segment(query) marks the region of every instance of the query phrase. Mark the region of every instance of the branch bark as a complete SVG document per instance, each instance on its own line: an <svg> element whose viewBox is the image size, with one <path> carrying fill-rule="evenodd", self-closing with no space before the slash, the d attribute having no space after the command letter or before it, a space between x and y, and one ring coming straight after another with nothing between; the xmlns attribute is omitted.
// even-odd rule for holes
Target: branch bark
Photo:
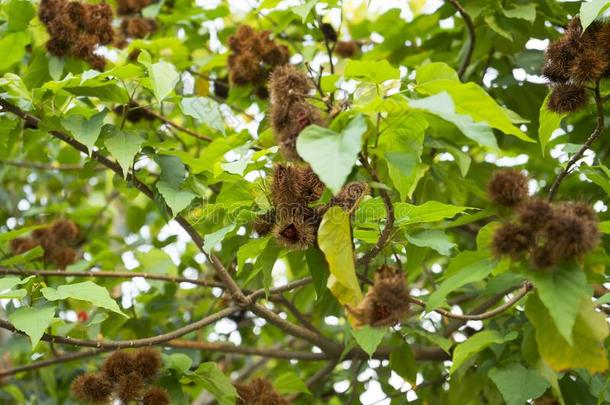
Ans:
<svg viewBox="0 0 610 405"><path fill-rule="evenodd" d="M447 0L457 11L461 16L467 28L468 33L469 37L468 45L464 59L463 59L458 71L458 75L462 81L464 79L464 75L470 63L474 49L476 41L476 34L474 24L472 19L470 16L459 2L458 0Z"/></svg>

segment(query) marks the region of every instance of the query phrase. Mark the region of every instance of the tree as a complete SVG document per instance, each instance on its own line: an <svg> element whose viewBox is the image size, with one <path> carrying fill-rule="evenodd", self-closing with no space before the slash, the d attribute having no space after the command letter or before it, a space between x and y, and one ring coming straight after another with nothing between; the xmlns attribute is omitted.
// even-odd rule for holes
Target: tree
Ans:
<svg viewBox="0 0 610 405"><path fill-rule="evenodd" d="M607 203L610 192L605 117L610 91L610 25L601 17L610 2L503 1L387 2L307 1L212 2L128 0L94 3L59 0L6 0L0 6L0 217L0 402L5 403L92 403L185 404L380 403L601 404L609 401L606 247L610 224Z"/></svg>

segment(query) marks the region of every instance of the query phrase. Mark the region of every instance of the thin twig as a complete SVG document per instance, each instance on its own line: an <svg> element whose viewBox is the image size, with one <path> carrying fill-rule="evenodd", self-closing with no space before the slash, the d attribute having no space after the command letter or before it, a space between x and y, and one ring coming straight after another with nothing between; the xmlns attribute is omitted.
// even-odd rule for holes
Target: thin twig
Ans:
<svg viewBox="0 0 610 405"><path fill-rule="evenodd" d="M459 2L458 0L446 0L449 1L461 16L467 28L469 37L468 48L467 46L466 54L459 68L458 73L461 80L463 80L466 70L470 63L474 49L476 40L476 34L473 21L470 16Z"/></svg>
<svg viewBox="0 0 610 405"><path fill-rule="evenodd" d="M4 165L37 170L52 171L78 171L83 170L83 166L79 164L61 164L59 165L30 162L7 160L0 160L0 165ZM98 171L105 170L107 169L102 166L98 166L93 169Z"/></svg>
<svg viewBox="0 0 610 405"><path fill-rule="evenodd" d="M603 100L600 94L599 82L597 82L594 91L597 115L597 123L593 132L579 150L572 157L567 163L565 167L556 178L549 191L548 200L552 201L561 183L569 173L571 169L582 157L592 144L602 133L604 129L604 121Z"/></svg>

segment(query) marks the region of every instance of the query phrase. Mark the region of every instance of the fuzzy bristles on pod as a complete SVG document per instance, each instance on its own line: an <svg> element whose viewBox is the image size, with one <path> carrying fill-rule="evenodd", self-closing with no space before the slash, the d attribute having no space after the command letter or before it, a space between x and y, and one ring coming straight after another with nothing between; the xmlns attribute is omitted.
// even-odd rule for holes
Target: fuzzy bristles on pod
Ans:
<svg viewBox="0 0 610 405"><path fill-rule="evenodd" d="M84 374L76 378L71 385L71 389L74 396L79 400L86 403L97 404L107 404L113 389L113 382L103 373L96 373L94 374Z"/></svg>
<svg viewBox="0 0 610 405"><path fill-rule="evenodd" d="M487 190L490 200L497 204L510 207L515 206L527 198L528 192L528 181L527 177L517 170L511 169L502 169L493 173L492 177L487 186Z"/></svg>
<svg viewBox="0 0 610 405"><path fill-rule="evenodd" d="M553 255L565 259L579 257L592 250L596 247L600 239L600 234L596 220L591 220L585 216L578 216L573 211L558 209L548 223L546 229L548 241L548 246Z"/></svg>
<svg viewBox="0 0 610 405"><path fill-rule="evenodd" d="M268 211L264 214L257 217L253 222L253 228L256 233L260 236L264 236L268 234L272 231L273 227L275 224L275 220L276 214L274 208L273 210Z"/></svg>
<svg viewBox="0 0 610 405"><path fill-rule="evenodd" d="M279 218L273 229L274 236L279 244L284 247L291 250L305 250L315 245L317 229L313 215L313 210L296 210L291 214L283 214L282 218ZM308 215L305 211L311 211L311 214Z"/></svg>
<svg viewBox="0 0 610 405"><path fill-rule="evenodd" d="M122 404L129 404L133 401L137 401L141 397L145 387L144 378L137 373L133 372L124 376L123 376L118 380L114 389L115 396L120 400Z"/></svg>
<svg viewBox="0 0 610 405"><path fill-rule="evenodd" d="M79 229L77 225L72 221L68 219L61 219L54 222L51 229L55 236L55 239L60 242L66 244L72 244L77 242L79 234Z"/></svg>
<svg viewBox="0 0 610 405"><path fill-rule="evenodd" d="M531 230L524 226L511 223L506 223L496 230L493 239L492 245L494 253L497 257L504 256L509 256L515 259L521 254L525 252L532 247L533 243L532 233Z"/></svg>
<svg viewBox="0 0 610 405"><path fill-rule="evenodd" d="M129 375L133 371L134 361L132 354L123 350L119 350L112 353L105 361L103 365L103 369L104 373L110 377L114 381L118 381L121 377Z"/></svg>
<svg viewBox="0 0 610 405"><path fill-rule="evenodd" d="M319 199L324 191L324 185L313 171L310 166L293 164L275 164L271 184L271 200L278 211L285 207L304 206Z"/></svg>
<svg viewBox="0 0 610 405"><path fill-rule="evenodd" d="M350 211L357 206L358 202L368 193L369 189L368 185L364 182L351 182L344 186L340 191L337 196L332 198L329 205L334 206L338 206L342 207L345 211Z"/></svg>
<svg viewBox="0 0 610 405"><path fill-rule="evenodd" d="M548 100L547 106L549 110L558 113L569 113L578 111L587 105L589 99L585 88L579 85L569 83L565 84L558 84L552 88L553 90Z"/></svg>
<svg viewBox="0 0 610 405"><path fill-rule="evenodd" d="M169 396L166 391L162 389L157 387L153 387L146 392L142 398L142 405L170 405L170 400Z"/></svg>
<svg viewBox="0 0 610 405"><path fill-rule="evenodd" d="M577 83L584 84L596 81L600 79L608 68L609 62L606 58L603 52L595 48L593 49L584 49L574 61L569 71L570 78Z"/></svg>
<svg viewBox="0 0 610 405"><path fill-rule="evenodd" d="M405 274L399 269L388 266L382 266L375 274L374 284L367 292L363 300L359 303L357 307L347 307L348 312L355 318L356 326L360 326L369 325L375 327L385 327L392 326L404 320L408 316L409 302L409 293L406 282Z"/></svg>
<svg viewBox="0 0 610 405"><path fill-rule="evenodd" d="M287 116L287 120L281 123L273 115L274 111L272 107L272 123L274 123L274 129L276 136L276 141L280 149L281 154L286 160L293 161L297 161L301 160L296 148L297 138L304 129L310 125L325 126L320 110L305 101L292 103Z"/></svg>
<svg viewBox="0 0 610 405"><path fill-rule="evenodd" d="M150 0L117 0L117 14L122 15L127 15L139 13L141 10L150 4Z"/></svg>
<svg viewBox="0 0 610 405"><path fill-rule="evenodd" d="M57 265L58 269L63 270L68 266L76 262L77 258L77 253L72 247L66 246L55 246L50 253L49 260Z"/></svg>
<svg viewBox="0 0 610 405"><path fill-rule="evenodd" d="M334 53L338 56L344 58L351 58L359 52L360 48L358 42L352 40L348 41L338 41L335 46Z"/></svg>
<svg viewBox="0 0 610 405"><path fill-rule="evenodd" d="M133 354L134 361L133 362L133 371L146 380L151 380L157 375L162 365L162 362L160 354L156 349L150 348L141 348Z"/></svg>
<svg viewBox="0 0 610 405"><path fill-rule="evenodd" d="M527 200L517 207L518 218L522 225L533 230L538 230L544 227L552 217L553 213L553 208L549 202L539 199L531 199Z"/></svg>
<svg viewBox="0 0 610 405"><path fill-rule="evenodd" d="M10 249L13 254L18 255L26 252L30 250L39 245L36 241L30 238L17 238L10 241Z"/></svg>
<svg viewBox="0 0 610 405"><path fill-rule="evenodd" d="M533 267L537 269L548 269L556 265L560 259L550 250L548 246L544 245L535 248L530 255L530 262Z"/></svg>
<svg viewBox="0 0 610 405"><path fill-rule="evenodd" d="M121 31L124 36L131 38L144 38L149 34L155 31L157 26L155 20L147 18L139 17L124 18L121 23Z"/></svg>
<svg viewBox="0 0 610 405"><path fill-rule="evenodd" d="M269 380L261 378L256 378L248 384L235 384L239 398L237 400L236 405L287 405L290 403L276 391Z"/></svg>

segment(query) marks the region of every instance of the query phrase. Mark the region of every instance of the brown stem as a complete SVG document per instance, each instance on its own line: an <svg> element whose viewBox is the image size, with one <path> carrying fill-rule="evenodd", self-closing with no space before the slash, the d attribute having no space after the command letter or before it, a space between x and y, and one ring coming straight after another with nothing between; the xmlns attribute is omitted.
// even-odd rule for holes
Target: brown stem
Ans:
<svg viewBox="0 0 610 405"><path fill-rule="evenodd" d="M474 49L476 40L476 35L475 31L474 24L470 16L459 2L458 0L448 0L453 6L461 16L467 28L469 37L468 47L464 58L459 68L458 74L462 81L466 70L470 63Z"/></svg>
<svg viewBox="0 0 610 405"><path fill-rule="evenodd" d="M600 94L599 82L597 82L594 91L597 115L597 122L594 130L583 145L572 157L567 163L565 167L556 178L549 191L548 200L552 201L561 183L569 173L570 169L579 161L592 144L601 134L604 128L604 121L603 100Z"/></svg>
<svg viewBox="0 0 610 405"><path fill-rule="evenodd" d="M0 371L0 379L20 373L34 370L54 365L81 359L98 355L111 349L96 349L94 350L89 350L66 354L55 357L51 359L34 362L26 365Z"/></svg>
<svg viewBox="0 0 610 405"><path fill-rule="evenodd" d="M6 160L0 160L0 165L4 165L37 170L54 171L78 171L83 170L82 165L78 164L64 164L58 165L37 163L33 162L29 162ZM97 170L106 170L106 168L102 166L99 166L94 169Z"/></svg>
<svg viewBox="0 0 610 405"><path fill-rule="evenodd" d="M212 138L198 133L190 129L176 123L172 121L160 114L152 110L142 107L138 107L144 109L145 113L155 118L176 129L180 131L203 141L212 142L213 140Z"/></svg>

